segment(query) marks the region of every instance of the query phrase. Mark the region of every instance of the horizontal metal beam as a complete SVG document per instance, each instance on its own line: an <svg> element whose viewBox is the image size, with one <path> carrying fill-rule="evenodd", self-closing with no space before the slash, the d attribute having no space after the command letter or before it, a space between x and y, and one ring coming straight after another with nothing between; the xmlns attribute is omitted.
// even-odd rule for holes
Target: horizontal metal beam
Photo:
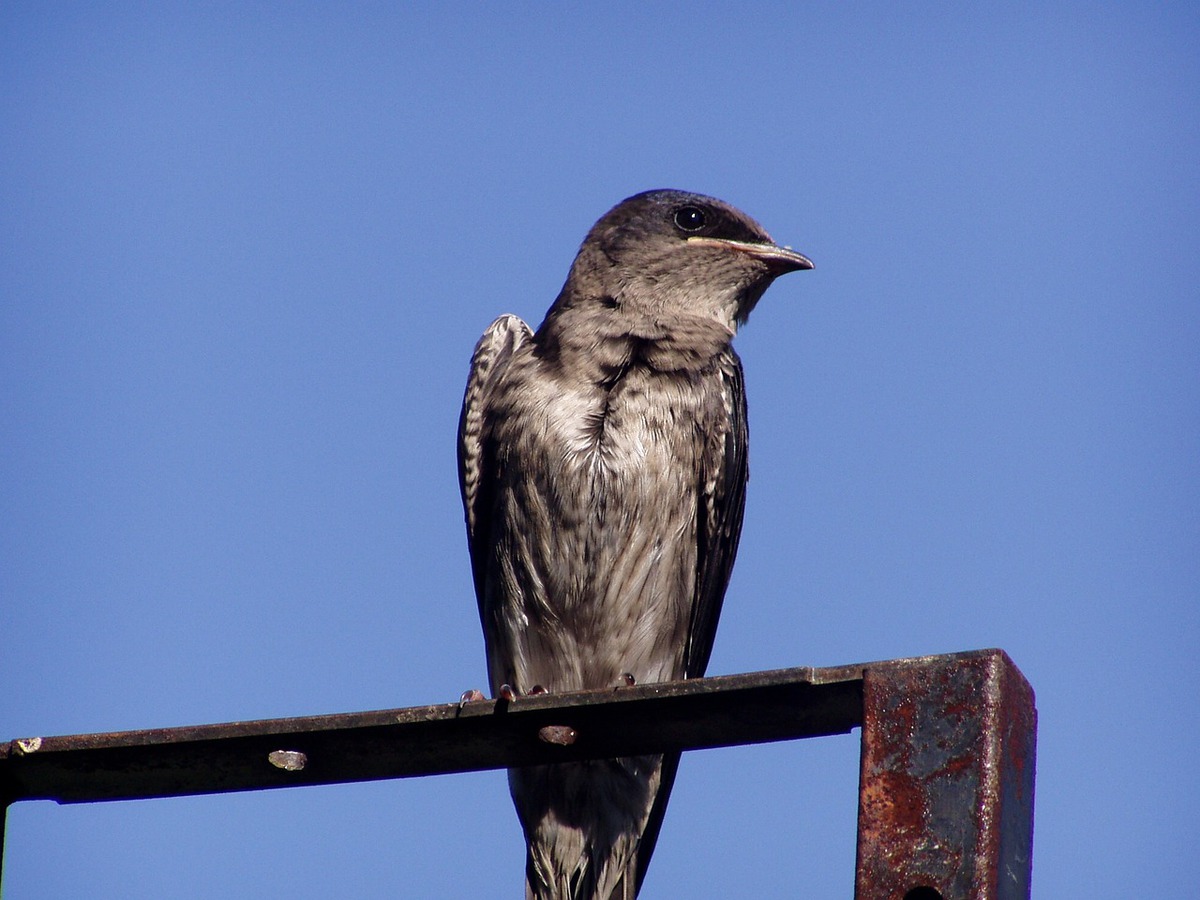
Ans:
<svg viewBox="0 0 1200 900"><path fill-rule="evenodd" d="M507 702L490 700L368 712L126 732L18 739L0 745L0 794L10 802L47 798L66 803L152 798L387 779L666 751L726 746L849 732L861 722L862 666L831 669L801 668L565 694L540 694Z"/></svg>

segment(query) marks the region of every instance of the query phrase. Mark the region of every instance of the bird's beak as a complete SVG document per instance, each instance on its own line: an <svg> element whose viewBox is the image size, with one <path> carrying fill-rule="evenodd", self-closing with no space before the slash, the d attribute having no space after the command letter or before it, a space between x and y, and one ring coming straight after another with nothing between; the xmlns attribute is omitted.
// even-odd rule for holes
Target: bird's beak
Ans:
<svg viewBox="0 0 1200 900"><path fill-rule="evenodd" d="M746 242L703 236L691 236L687 241L709 246L726 248L747 254L767 264L773 276L781 275L789 272L814 268L814 264L805 256L789 248L769 243Z"/></svg>

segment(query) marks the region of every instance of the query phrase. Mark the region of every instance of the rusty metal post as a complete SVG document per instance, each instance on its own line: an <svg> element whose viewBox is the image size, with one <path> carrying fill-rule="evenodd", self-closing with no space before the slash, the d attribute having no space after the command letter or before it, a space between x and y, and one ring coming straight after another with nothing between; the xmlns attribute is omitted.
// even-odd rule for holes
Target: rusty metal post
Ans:
<svg viewBox="0 0 1200 900"><path fill-rule="evenodd" d="M1005 653L995 650L982 653L908 660L873 665L865 669L856 885L855 900L1028 900L1030 892L1036 724L1033 690Z"/></svg>

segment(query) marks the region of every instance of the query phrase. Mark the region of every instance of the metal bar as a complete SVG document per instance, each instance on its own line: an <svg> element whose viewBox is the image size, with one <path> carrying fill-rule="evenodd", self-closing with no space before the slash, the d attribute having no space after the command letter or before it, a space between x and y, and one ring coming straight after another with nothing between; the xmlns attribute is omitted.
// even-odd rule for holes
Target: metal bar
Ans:
<svg viewBox="0 0 1200 900"><path fill-rule="evenodd" d="M24 738L0 744L0 804L40 798L66 803L164 797L363 781L774 741L842 733L863 726L856 900L1028 900L1030 883L1036 719L1032 689L1002 650L983 651L822 669L800 668L586 692L347 714L101 734Z"/></svg>
<svg viewBox="0 0 1200 900"><path fill-rule="evenodd" d="M396 778L675 750L715 747L850 732L861 720L862 667L841 669L794 669L558 695L544 694L510 701L483 701L371 712L114 733L19 739L0 746L0 792L11 800L52 799L65 803L164 797Z"/></svg>
<svg viewBox="0 0 1200 900"><path fill-rule="evenodd" d="M862 737L856 900L1027 900L1030 894L1036 726L1033 690L1009 658L999 650L977 654L900 661L867 667L864 676L864 717Z"/></svg>

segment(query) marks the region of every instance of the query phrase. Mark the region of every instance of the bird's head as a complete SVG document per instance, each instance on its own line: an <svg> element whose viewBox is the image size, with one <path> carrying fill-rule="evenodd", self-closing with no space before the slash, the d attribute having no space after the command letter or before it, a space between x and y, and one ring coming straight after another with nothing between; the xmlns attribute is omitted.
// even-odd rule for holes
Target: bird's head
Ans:
<svg viewBox="0 0 1200 900"><path fill-rule="evenodd" d="M712 197L675 190L653 190L627 198L603 216L590 231L577 256L557 305L596 305L662 320L682 314L715 318L731 330L746 319L772 280L785 273L814 267L810 260L789 248L777 245L760 225L738 209Z"/></svg>

